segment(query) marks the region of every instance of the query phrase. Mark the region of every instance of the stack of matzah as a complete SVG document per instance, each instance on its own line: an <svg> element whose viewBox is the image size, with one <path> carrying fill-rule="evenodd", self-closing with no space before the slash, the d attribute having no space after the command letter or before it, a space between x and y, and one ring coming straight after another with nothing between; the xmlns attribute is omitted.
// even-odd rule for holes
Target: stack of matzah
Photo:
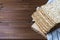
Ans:
<svg viewBox="0 0 60 40"><path fill-rule="evenodd" d="M46 4L40 7L37 7L36 12L35 11L32 15L33 21L35 21L35 22L32 26L33 29L39 31L45 38L48 31L49 32L51 28L53 28L55 24L60 23L60 0L49 0Z"/></svg>

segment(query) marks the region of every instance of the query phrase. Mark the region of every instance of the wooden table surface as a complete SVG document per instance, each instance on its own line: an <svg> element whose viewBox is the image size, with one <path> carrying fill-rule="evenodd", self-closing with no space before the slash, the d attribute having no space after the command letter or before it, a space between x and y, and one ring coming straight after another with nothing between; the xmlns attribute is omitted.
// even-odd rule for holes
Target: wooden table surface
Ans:
<svg viewBox="0 0 60 40"><path fill-rule="evenodd" d="M0 39L44 39L41 35L32 30L31 26L32 24L32 20L31 16L32 14L35 10L37 6L40 6L46 2L45 0L0 0Z"/></svg>

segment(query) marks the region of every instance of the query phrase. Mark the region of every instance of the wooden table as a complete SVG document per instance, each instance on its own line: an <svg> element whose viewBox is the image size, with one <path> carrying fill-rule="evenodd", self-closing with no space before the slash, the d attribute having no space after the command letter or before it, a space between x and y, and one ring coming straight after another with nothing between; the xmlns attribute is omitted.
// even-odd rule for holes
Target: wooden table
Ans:
<svg viewBox="0 0 60 40"><path fill-rule="evenodd" d="M35 10L37 6L40 6L46 2L45 0L43 3L43 0L0 0L0 39L44 39L41 35L32 30L31 26L32 24L32 20L31 16L32 14Z"/></svg>

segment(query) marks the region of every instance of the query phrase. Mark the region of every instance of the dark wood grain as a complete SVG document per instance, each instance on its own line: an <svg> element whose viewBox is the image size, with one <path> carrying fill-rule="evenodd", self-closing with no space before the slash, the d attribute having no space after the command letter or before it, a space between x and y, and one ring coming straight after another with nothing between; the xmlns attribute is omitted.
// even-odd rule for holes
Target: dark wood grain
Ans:
<svg viewBox="0 0 60 40"><path fill-rule="evenodd" d="M47 2L47 0L46 1L44 0L0 0L0 38L3 39L44 39L43 36L42 36L39 34L33 31L31 27L32 23L32 19L31 16L33 12L34 12L37 6L41 6L43 4Z"/></svg>

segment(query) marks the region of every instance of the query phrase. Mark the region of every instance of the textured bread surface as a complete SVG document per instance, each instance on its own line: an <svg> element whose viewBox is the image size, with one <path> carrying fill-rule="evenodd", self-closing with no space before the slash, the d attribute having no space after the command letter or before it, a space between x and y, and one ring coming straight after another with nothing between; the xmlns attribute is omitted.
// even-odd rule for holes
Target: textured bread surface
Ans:
<svg viewBox="0 0 60 40"><path fill-rule="evenodd" d="M60 23L60 0L54 0L49 3L48 2L44 5L40 6L42 7L37 7L36 11L32 14L32 17L35 22L35 23L38 27L40 29L39 33L40 31L42 35L46 36L47 32L48 32L56 25L54 24ZM34 25L34 24L33 23L33 25ZM35 25L35 27L36 27L36 26Z"/></svg>

